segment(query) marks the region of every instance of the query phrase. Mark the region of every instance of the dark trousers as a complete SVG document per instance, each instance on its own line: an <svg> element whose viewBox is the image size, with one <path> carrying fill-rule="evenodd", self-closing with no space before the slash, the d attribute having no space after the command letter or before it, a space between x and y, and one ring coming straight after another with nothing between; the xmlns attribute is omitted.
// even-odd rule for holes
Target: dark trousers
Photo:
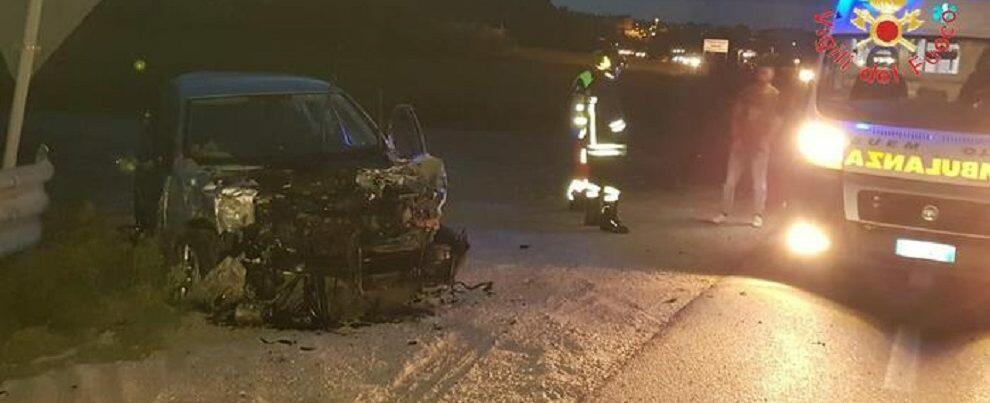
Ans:
<svg viewBox="0 0 990 403"><path fill-rule="evenodd" d="M589 181L594 184L602 188L602 193L603 201L615 203L620 195L614 192L624 191L627 180L626 170L627 168L627 158L623 157L589 157L588 161L589 171ZM611 200L613 192L615 200Z"/></svg>

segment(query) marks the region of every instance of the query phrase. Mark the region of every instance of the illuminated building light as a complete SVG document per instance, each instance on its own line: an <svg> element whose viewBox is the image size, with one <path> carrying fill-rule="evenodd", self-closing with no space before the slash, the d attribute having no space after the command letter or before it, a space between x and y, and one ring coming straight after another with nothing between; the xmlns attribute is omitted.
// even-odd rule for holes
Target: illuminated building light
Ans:
<svg viewBox="0 0 990 403"><path fill-rule="evenodd" d="M588 129L586 128L581 128L579 132L579 139L583 139L587 136L588 132Z"/></svg>
<svg viewBox="0 0 990 403"><path fill-rule="evenodd" d="M586 106L582 103L579 103L575 105L575 111L578 112L583 112L586 110Z"/></svg>
<svg viewBox="0 0 990 403"><path fill-rule="evenodd" d="M582 127L587 126L589 122L587 117L583 116L578 116L573 119L573 122L575 126Z"/></svg>
<svg viewBox="0 0 990 403"><path fill-rule="evenodd" d="M580 163L585 166L588 162L588 150L586 149L582 149L580 153Z"/></svg>

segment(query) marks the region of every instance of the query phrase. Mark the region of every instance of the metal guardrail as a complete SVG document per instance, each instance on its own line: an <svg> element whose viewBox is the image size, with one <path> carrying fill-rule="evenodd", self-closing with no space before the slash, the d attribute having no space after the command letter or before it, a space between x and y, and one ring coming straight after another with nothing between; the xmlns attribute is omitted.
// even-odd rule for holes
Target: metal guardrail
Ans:
<svg viewBox="0 0 990 403"><path fill-rule="evenodd" d="M35 164L0 171L0 257L28 248L40 241L42 232L41 214L45 212L49 204L49 198L45 191L45 183L53 177L54 167L47 158L47 153L43 150L39 155Z"/></svg>

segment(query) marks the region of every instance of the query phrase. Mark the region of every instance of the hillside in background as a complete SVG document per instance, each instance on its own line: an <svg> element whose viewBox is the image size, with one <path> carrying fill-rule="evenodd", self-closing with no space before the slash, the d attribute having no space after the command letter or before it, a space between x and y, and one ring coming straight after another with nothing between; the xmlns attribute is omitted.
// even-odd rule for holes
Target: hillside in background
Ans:
<svg viewBox="0 0 990 403"><path fill-rule="evenodd" d="M555 7L549 0L420 0L408 1L386 0L217 0L206 2L199 0L104 0L35 77L31 109L90 110L129 113L138 105L144 107L154 103L160 86L170 77L192 70L256 70L310 75L337 81L367 103L389 95L397 99L410 98L403 88L385 88L398 79L436 82L449 73L480 75L497 73L479 70L486 62L519 45L585 51L596 47L599 37L610 34L615 20L572 12ZM12 86L8 76L0 79L1 107L8 103ZM147 61L148 71L138 75L132 67L137 59ZM416 77L406 74L415 69Z"/></svg>

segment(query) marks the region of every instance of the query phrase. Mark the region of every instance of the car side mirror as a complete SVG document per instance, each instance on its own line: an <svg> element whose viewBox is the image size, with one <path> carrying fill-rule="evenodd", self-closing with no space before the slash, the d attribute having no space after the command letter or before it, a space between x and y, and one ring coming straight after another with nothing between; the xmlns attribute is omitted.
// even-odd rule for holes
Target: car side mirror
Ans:
<svg viewBox="0 0 990 403"><path fill-rule="evenodd" d="M428 154L424 134L420 122L414 109L411 105L402 104L396 107L392 112L387 129L387 133L390 146L398 157L405 159L413 159Z"/></svg>

